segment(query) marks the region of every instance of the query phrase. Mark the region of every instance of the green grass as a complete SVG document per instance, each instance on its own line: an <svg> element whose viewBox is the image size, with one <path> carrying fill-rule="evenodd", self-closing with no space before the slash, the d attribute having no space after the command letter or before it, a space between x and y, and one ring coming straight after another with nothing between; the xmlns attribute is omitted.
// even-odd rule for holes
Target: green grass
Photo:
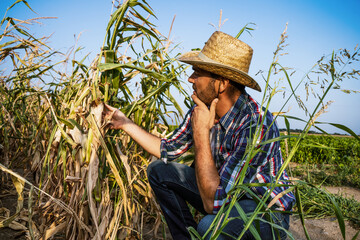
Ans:
<svg viewBox="0 0 360 240"><path fill-rule="evenodd" d="M359 141L353 137L348 137L328 135L307 135L302 141L301 145L296 152L293 158L292 162L300 163L315 164L321 164L325 163L342 165L340 164L350 164L353 162L360 162L360 141ZM296 140L295 138L287 139L288 148L291 149L291 146L293 146ZM286 156L286 146L285 141L281 141L281 146L284 156Z"/></svg>
<svg viewBox="0 0 360 240"><path fill-rule="evenodd" d="M351 162L353 163L348 165L340 164L342 165L322 164L301 164L293 165L290 169L292 176L308 182L312 184L322 184L326 186L349 186L354 187L360 189L360 164L356 162Z"/></svg>
<svg viewBox="0 0 360 240"><path fill-rule="evenodd" d="M355 228L360 229L360 203L353 199L346 198L342 195L338 195L328 194L323 191L313 187L307 186L299 189L302 203L303 210L306 218L314 218L318 219L326 217L337 217L331 201L330 197L332 197L342 211L343 216L344 220L349 220L353 224Z"/></svg>

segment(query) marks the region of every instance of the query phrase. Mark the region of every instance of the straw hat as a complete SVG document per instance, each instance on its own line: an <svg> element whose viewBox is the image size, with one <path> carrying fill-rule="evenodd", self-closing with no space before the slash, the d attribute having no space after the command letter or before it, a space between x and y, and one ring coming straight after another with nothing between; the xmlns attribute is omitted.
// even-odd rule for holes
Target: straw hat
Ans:
<svg viewBox="0 0 360 240"><path fill-rule="evenodd" d="M261 92L261 88L253 78L248 75L248 72L253 52L253 49L245 43L229 35L219 31L215 31L211 36L201 51L194 51L183 54L179 57L180 61L187 63L199 68L224 77L230 80L234 81Z"/></svg>

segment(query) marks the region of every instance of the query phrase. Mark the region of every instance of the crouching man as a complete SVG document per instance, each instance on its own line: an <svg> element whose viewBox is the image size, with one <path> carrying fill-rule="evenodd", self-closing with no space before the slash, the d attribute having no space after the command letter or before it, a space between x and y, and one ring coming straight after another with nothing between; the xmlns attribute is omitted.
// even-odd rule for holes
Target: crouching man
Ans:
<svg viewBox="0 0 360 240"><path fill-rule="evenodd" d="M261 92L260 86L248 73L253 51L251 47L239 40L221 32L215 32L206 43L202 50L186 53L180 56L179 60L192 65L194 71L188 80L193 86L192 98L195 104L188 112L183 122L169 139L161 139L148 133L129 119L119 110L107 105L104 112L108 115L113 114L110 123L112 129L121 129L128 134L148 152L159 159L150 164L147 171L150 184L160 205L173 239L191 239L187 228L192 226L202 235L208 230L217 213L222 206L227 204L226 199L228 192L232 189L244 167L246 148L256 130L260 128L261 134L259 141L266 141L279 136L279 131L270 112L264 113L260 105L246 92L245 86ZM274 181L283 163L279 142L272 142L262 146L260 151L250 160L243 183L270 183ZM290 192L278 198L274 206L277 211L272 216L274 223L285 229L289 229L289 214L285 211L290 211L294 203L294 195ZM233 207L230 211L230 217L235 218L227 224L218 239L232 239L228 235L236 237L242 232L244 225L237 210ZM261 239L286 239L285 231L274 229L271 224L258 220ZM257 202L248 194L237 200L244 212L250 214L257 208ZM173 161L190 149L194 147L195 157L193 167L177 163ZM287 189L288 173L282 172L280 179L281 187L276 187L271 193L270 201ZM189 210L187 202L205 215L197 225ZM254 193L261 198L270 188L265 186L251 188ZM242 239L253 239L252 233L248 230ZM208 239L211 234L206 235Z"/></svg>

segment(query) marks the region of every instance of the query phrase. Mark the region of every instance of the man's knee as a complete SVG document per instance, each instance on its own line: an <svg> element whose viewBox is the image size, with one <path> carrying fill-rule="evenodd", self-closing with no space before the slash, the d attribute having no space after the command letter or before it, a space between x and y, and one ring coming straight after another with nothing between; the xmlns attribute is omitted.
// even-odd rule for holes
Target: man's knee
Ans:
<svg viewBox="0 0 360 240"><path fill-rule="evenodd" d="M147 170L147 175L150 182L155 176L156 178L156 173L160 171L157 169L161 168L161 166L165 164L163 161L159 160L154 160L156 161L153 161L148 165Z"/></svg>
<svg viewBox="0 0 360 240"><path fill-rule="evenodd" d="M214 219L215 215L207 215L201 219L197 227L197 231L202 237L207 232L211 225ZM207 237L208 237L212 234L210 232ZM206 237L205 239L207 239Z"/></svg>

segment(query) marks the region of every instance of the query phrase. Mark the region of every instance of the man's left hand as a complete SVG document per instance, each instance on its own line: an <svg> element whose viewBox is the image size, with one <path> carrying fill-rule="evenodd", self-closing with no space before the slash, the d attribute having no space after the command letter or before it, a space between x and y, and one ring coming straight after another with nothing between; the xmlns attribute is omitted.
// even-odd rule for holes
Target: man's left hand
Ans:
<svg viewBox="0 0 360 240"><path fill-rule="evenodd" d="M211 104L209 110L205 103L200 100L196 95L192 95L193 100L197 105L194 109L191 120L192 128L194 137L195 139L195 136L204 134L209 133L210 129L213 127L215 119L216 113L216 111L215 111L218 100L217 98L214 99Z"/></svg>

